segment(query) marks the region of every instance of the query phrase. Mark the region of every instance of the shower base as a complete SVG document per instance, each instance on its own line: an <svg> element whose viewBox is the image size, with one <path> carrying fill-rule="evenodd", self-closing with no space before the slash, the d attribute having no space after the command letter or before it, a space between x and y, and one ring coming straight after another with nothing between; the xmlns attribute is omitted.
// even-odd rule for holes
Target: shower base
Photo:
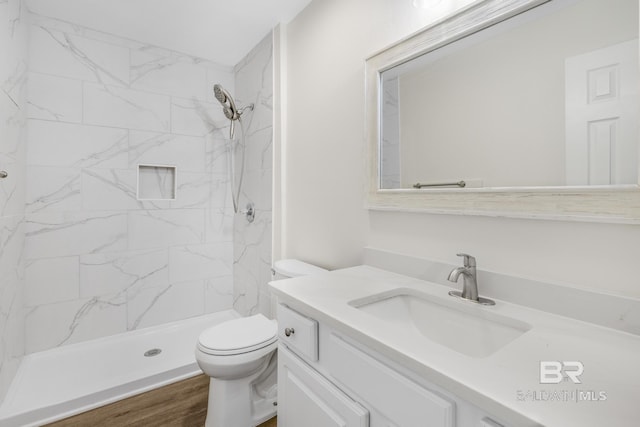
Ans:
<svg viewBox="0 0 640 427"><path fill-rule="evenodd" d="M17 427L38 426L55 421L201 374L195 359L194 351L198 336L205 329L216 324L239 317L238 313L232 310L212 314L53 349L28 355L24 357L10 389L0 410L0 424L4 427Z"/></svg>

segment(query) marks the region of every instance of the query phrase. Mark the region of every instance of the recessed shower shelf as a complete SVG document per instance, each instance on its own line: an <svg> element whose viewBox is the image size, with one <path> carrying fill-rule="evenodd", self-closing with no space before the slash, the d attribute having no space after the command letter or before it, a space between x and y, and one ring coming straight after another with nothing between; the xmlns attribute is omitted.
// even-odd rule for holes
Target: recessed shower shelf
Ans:
<svg viewBox="0 0 640 427"><path fill-rule="evenodd" d="M137 200L175 200L177 193L177 167L169 165L161 165L139 164L137 172Z"/></svg>

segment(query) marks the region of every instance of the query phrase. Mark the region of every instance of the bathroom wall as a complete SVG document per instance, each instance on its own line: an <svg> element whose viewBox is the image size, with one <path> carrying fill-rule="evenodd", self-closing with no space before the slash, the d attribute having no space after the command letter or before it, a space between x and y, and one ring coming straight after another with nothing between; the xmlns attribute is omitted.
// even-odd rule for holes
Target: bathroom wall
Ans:
<svg viewBox="0 0 640 427"><path fill-rule="evenodd" d="M334 269L362 262L362 248L367 245L387 250L449 263L459 263L456 252L467 252L477 256L479 268L546 281L640 297L640 288L633 275L640 255L640 226L611 224L368 211L365 207L366 147L364 129L364 62L367 57L470 1L441 2L430 9L415 9L410 1L394 2L383 0L326 0L313 2L287 26L287 117L285 165L286 183L283 193L283 207L287 220L284 224L282 250L274 257L295 257Z"/></svg>
<svg viewBox="0 0 640 427"><path fill-rule="evenodd" d="M24 242L25 156L25 145L26 129L25 122L27 57L26 52L28 38L27 15L21 0L0 0L0 169L8 173L8 177L0 180L0 401L1 403L15 374L24 351L24 325L22 313L24 285L24 271L23 256Z"/></svg>
<svg viewBox="0 0 640 427"><path fill-rule="evenodd" d="M233 69L200 59L35 15L30 30L28 101L28 150L27 155L25 304L26 353L231 308L233 292L233 221L227 171L228 124L211 92L215 82L233 87ZM176 168L148 168L138 182L138 164L167 165ZM173 175L176 182L176 193L173 199Z"/></svg>
<svg viewBox="0 0 640 427"><path fill-rule="evenodd" d="M257 44L245 58L234 67L235 85L235 95L239 104L243 105L254 104L254 110L245 112L242 117L246 134L245 171L239 205L241 209L245 209L248 202L255 203L256 216L254 222L249 223L243 214L235 214L234 219L234 309L244 315L260 313L270 316L270 299L266 284L271 280L272 226L273 116L273 37L270 32L261 42ZM236 173L238 177L241 167L241 146L237 146ZM236 130L236 138L241 145L241 128Z"/></svg>

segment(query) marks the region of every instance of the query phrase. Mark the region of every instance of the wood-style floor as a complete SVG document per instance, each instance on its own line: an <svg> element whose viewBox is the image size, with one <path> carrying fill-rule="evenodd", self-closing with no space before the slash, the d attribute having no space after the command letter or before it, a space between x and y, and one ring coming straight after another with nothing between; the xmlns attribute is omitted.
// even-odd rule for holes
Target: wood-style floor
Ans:
<svg viewBox="0 0 640 427"><path fill-rule="evenodd" d="M275 417L265 422L258 426L259 427L277 427L277 417Z"/></svg>
<svg viewBox="0 0 640 427"><path fill-rule="evenodd" d="M100 427L104 426L113 427L199 427L204 426L206 416L208 396L209 377L202 375L137 395L63 420L48 424L49 427ZM277 420L274 418L262 424L258 427L277 427Z"/></svg>

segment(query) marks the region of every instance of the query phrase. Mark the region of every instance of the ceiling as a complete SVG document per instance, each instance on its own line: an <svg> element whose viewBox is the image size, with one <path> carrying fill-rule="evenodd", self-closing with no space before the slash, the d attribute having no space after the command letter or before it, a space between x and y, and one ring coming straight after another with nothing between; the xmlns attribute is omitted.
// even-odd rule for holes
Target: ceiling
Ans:
<svg viewBox="0 0 640 427"><path fill-rule="evenodd" d="M32 12L102 31L210 60L223 65L234 66L279 22L287 23L312 0L28 0L28 6Z"/></svg>

